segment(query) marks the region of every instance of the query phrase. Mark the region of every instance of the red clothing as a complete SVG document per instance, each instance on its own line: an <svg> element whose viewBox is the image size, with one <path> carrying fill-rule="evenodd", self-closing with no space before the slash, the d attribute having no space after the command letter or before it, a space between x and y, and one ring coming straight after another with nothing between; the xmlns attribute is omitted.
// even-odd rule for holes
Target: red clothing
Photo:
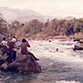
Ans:
<svg viewBox="0 0 83 83"><path fill-rule="evenodd" d="M8 49L12 50L14 47L14 43L13 42L9 42L7 46L7 50Z"/></svg>
<svg viewBox="0 0 83 83"><path fill-rule="evenodd" d="M24 54L28 54L29 50L28 52L27 46L30 47L29 43L27 42L23 43L21 43L21 53Z"/></svg>

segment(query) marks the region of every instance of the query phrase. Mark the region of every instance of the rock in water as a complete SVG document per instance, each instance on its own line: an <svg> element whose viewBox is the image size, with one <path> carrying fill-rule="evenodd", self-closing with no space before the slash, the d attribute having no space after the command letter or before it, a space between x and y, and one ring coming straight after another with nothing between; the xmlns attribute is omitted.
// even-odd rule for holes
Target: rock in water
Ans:
<svg viewBox="0 0 83 83"><path fill-rule="evenodd" d="M77 50L83 50L83 39L82 39L80 40L79 41L77 44L76 43L73 49L74 51Z"/></svg>
<svg viewBox="0 0 83 83"><path fill-rule="evenodd" d="M30 54L26 55L23 55L19 53L17 53L17 56L15 61L9 64L8 63L8 68L6 65L6 69L4 64L5 60L4 59L6 58L2 59L4 58L0 58L0 63L2 62L2 64L0 64L0 65L0 69L8 71L16 71L29 72L33 72L37 73L41 72L41 67L38 63L36 60L35 62L35 60ZM3 57L3 56L2 55L2 57ZM3 65L3 66L2 67L2 65Z"/></svg>

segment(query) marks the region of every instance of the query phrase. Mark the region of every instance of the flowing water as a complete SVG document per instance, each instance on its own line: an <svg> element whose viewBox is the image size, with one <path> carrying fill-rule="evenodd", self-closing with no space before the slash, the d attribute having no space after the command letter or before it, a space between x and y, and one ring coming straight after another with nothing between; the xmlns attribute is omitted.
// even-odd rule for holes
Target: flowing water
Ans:
<svg viewBox="0 0 83 83"><path fill-rule="evenodd" d="M32 47L28 48L30 52L32 52L36 57L40 59L38 62L41 66L42 68L42 72L40 73L36 73L38 74L34 73L20 72L4 72L0 71L0 83L83 83L83 51L73 51L73 48L76 42L73 42L73 40L67 39L68 40L64 39L53 39L55 40L51 40L53 41L51 42L44 40L29 40L29 42L31 46ZM56 52L56 48L60 49L58 50L60 51Z"/></svg>

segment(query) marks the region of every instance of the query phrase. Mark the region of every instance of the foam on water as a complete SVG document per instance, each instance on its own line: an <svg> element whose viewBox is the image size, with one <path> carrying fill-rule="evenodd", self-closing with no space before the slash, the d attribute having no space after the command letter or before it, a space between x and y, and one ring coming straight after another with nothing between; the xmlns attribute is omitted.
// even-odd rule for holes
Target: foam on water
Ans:
<svg viewBox="0 0 83 83"><path fill-rule="evenodd" d="M50 42L43 40L39 41L32 41L30 42L31 46L31 48L29 50L34 53L37 57L44 57L42 56L48 57L54 59L54 58L60 60L64 61L77 62L83 62L83 58L79 56L79 53L74 52L72 48L74 47L75 42L71 41L66 41L62 42L58 40L53 40L55 41ZM56 50L57 47L59 50L59 52L55 52ZM67 44L71 44L72 45L67 45ZM63 45L64 42L65 45Z"/></svg>
<svg viewBox="0 0 83 83"><path fill-rule="evenodd" d="M51 42L44 40L29 40L29 42L31 46L28 50L33 53L36 57L40 59L38 62L41 66L42 68L42 72L37 74L31 73L21 73L23 72L17 73L10 73L12 72L8 73L9 72L5 73L1 72L1 73L0 77L1 75L0 83L27 83L27 82L30 83L81 83L81 82L83 83L83 73L82 75L83 71L83 51L73 51L73 48L76 43L77 42L73 42L73 40L65 40L67 39L63 40L56 39ZM56 50L57 47L60 50L57 52L55 52Z"/></svg>
<svg viewBox="0 0 83 83"><path fill-rule="evenodd" d="M57 81L54 83L81 83L81 82L69 81L61 80L63 81Z"/></svg>
<svg viewBox="0 0 83 83"><path fill-rule="evenodd" d="M31 47L29 50L33 53L34 53L34 55L40 59L42 58L40 57L48 58L54 61L57 60L61 62L65 62L70 63L72 68L78 68L83 69L83 58L82 54L83 56L83 52L82 50L80 55L80 52L77 52L73 51L73 49L74 45L78 42L73 42L73 40L64 40L66 41L58 40L58 39L51 42L43 40L35 41L37 40L33 41L34 40L30 41L29 40ZM59 52L55 52L56 50L57 47L59 50Z"/></svg>

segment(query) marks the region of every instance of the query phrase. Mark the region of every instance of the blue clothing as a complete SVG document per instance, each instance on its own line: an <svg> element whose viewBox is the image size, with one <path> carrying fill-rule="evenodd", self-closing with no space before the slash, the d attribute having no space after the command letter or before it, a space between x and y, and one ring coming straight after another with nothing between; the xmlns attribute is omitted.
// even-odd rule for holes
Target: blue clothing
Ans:
<svg viewBox="0 0 83 83"><path fill-rule="evenodd" d="M14 61L15 61L16 57L16 51L11 50L14 49L14 43L13 42L9 42L7 46L9 46L9 49L7 50L10 50L8 55L9 55L7 59L5 60L9 63L10 63Z"/></svg>

